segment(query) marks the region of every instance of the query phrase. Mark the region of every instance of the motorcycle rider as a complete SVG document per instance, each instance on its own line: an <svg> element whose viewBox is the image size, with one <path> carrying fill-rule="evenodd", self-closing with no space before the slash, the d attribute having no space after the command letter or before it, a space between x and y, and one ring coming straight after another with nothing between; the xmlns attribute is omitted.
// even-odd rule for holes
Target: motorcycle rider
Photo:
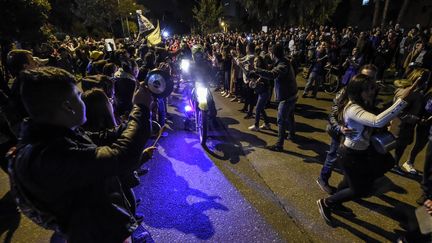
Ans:
<svg viewBox="0 0 432 243"><path fill-rule="evenodd" d="M192 61L190 64L190 68L189 72L191 80L193 80L194 84L199 83L203 85L208 88L210 87L210 82L212 78L210 74L211 74L211 65L205 57L204 49L201 45L197 44L191 48L192 54ZM214 122L217 112L213 98L211 92L208 92L207 97L209 113L208 114L208 118ZM186 130L190 129L190 120L186 117L185 124L185 128Z"/></svg>

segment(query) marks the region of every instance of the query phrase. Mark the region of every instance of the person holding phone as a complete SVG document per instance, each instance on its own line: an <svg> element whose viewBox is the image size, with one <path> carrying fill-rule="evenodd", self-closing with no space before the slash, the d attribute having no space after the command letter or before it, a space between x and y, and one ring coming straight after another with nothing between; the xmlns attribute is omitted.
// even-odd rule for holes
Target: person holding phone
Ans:
<svg viewBox="0 0 432 243"><path fill-rule="evenodd" d="M153 99L148 89L141 84L133 95L133 107L126 128L114 142L107 146L98 146L78 128L86 122L86 108L73 76L64 70L52 67L46 67L26 71L20 75L22 101L31 118L23 123L23 128L16 150L10 154L10 166L12 190L18 200L18 205L25 214L38 224L62 234L69 243L81 242L123 242L129 238L138 225L120 183L119 176L130 173L142 164L141 155L150 136L150 108Z"/></svg>

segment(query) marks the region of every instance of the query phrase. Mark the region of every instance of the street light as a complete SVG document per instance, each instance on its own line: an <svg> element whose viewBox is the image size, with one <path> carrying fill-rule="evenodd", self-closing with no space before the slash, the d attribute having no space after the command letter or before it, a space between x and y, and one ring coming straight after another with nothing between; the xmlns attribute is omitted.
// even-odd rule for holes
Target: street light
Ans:
<svg viewBox="0 0 432 243"><path fill-rule="evenodd" d="M164 30L162 34L162 35L164 38L168 38L169 36L169 32L165 30Z"/></svg>
<svg viewBox="0 0 432 243"><path fill-rule="evenodd" d="M227 28L228 28L227 24L223 21L219 24L221 24L221 28L222 27L224 32L227 32Z"/></svg>

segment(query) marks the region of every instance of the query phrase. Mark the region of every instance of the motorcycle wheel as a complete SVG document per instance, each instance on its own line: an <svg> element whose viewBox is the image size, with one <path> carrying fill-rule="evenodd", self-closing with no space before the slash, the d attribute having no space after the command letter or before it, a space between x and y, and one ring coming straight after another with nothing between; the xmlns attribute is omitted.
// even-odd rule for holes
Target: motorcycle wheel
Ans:
<svg viewBox="0 0 432 243"><path fill-rule="evenodd" d="M325 77L324 84L323 83L324 89L324 91L327 93L334 93L338 91L340 83L339 77L336 75L331 73L327 73Z"/></svg>
<svg viewBox="0 0 432 243"><path fill-rule="evenodd" d="M208 121L207 112L198 109L197 112L197 117L196 121L197 125L197 131L199 135L201 145L205 145L206 143L208 131Z"/></svg>

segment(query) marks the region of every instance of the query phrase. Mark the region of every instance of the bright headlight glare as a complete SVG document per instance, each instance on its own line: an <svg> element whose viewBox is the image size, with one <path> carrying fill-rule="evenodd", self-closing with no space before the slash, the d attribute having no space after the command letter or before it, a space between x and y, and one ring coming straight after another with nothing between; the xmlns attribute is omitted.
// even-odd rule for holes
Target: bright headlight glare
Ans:
<svg viewBox="0 0 432 243"><path fill-rule="evenodd" d="M189 71L190 65L190 61L185 59L183 59L180 64L180 67L182 71L187 72Z"/></svg>
<svg viewBox="0 0 432 243"><path fill-rule="evenodd" d="M207 102L207 92L208 94L207 88L199 86L197 86L196 89L197 98L199 103Z"/></svg>

